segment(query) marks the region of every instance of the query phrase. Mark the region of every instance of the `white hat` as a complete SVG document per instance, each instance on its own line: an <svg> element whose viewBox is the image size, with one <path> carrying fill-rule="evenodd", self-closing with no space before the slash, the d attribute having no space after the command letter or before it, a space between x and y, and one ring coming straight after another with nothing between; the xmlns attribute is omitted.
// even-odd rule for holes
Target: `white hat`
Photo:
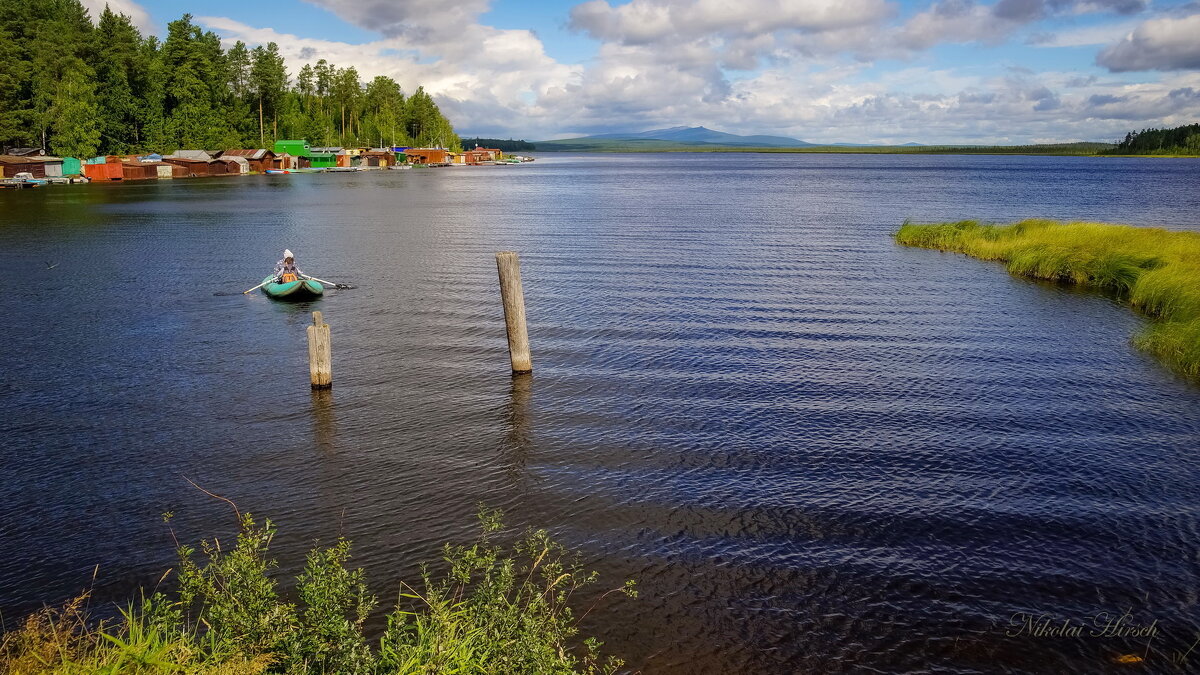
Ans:
<svg viewBox="0 0 1200 675"><path fill-rule="evenodd" d="M288 258L294 258L293 253L289 250L291 249L285 249L285 250L283 255L285 259Z"/></svg>

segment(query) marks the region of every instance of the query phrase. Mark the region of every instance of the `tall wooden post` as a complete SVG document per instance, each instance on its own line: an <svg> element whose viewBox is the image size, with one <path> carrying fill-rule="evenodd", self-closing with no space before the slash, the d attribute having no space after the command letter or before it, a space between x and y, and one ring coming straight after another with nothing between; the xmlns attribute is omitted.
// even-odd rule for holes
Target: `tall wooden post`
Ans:
<svg viewBox="0 0 1200 675"><path fill-rule="evenodd" d="M511 367L514 374L527 373L532 372L532 366L518 256L516 252L506 251L496 253L496 258L510 354Z"/></svg>
<svg viewBox="0 0 1200 675"><path fill-rule="evenodd" d="M313 389L328 389L332 387L331 347L330 328L328 324L323 323L321 311L314 311L313 316L313 325L307 328L310 374L311 385Z"/></svg>

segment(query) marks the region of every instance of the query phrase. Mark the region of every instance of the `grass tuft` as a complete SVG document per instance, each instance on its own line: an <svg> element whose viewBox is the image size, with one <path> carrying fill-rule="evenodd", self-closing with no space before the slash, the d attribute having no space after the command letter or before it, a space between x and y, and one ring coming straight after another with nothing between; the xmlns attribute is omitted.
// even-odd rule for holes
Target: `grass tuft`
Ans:
<svg viewBox="0 0 1200 675"><path fill-rule="evenodd" d="M1174 370L1190 378L1200 380L1200 233L1087 222L1064 223L1048 220L1027 220L1008 225L987 225L972 221L931 224L904 223L893 237L902 245L963 253L980 259L1004 262L1010 274L1089 287L1117 293L1137 309L1156 320L1133 343L1158 358Z"/></svg>

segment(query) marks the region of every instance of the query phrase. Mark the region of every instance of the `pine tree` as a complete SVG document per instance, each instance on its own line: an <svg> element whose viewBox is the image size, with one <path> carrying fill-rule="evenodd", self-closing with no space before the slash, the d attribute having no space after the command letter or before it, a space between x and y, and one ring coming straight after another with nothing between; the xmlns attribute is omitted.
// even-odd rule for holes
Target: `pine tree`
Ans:
<svg viewBox="0 0 1200 675"><path fill-rule="evenodd" d="M140 48L143 38L127 16L114 13L106 6L94 34L95 71L98 85L97 118L98 131L102 134L102 147L110 154L125 154L140 148L142 139L139 130L139 104L135 84L142 54Z"/></svg>
<svg viewBox="0 0 1200 675"><path fill-rule="evenodd" d="M32 54L29 106L26 119L36 135L36 144L48 148L53 130L63 125L56 123L56 99L62 80L74 73L84 72L87 77L94 78L94 72L87 64L92 58L91 49L92 25L87 12L78 0L57 0L53 2L32 3L31 32L28 48Z"/></svg>
<svg viewBox="0 0 1200 675"><path fill-rule="evenodd" d="M94 27L80 0L0 0L0 145L41 145L57 152L121 154L151 150L168 152L178 148L244 147L253 137L264 146L283 136L309 139L314 145L417 144L457 148L460 142L450 123L423 88L407 98L392 78L377 76L364 87L355 68L338 68L324 60L301 67L294 88L289 88L288 66L274 43L250 49L241 41L224 51L219 35L199 29L188 14L170 23L164 41L152 36L142 37L129 18L105 8ZM1186 143L1186 135L1171 136L1170 142Z"/></svg>
<svg viewBox="0 0 1200 675"><path fill-rule="evenodd" d="M156 37L150 36L141 45L134 75L134 88L138 105L136 114L138 143L142 149L161 150L168 144L165 113L165 71L161 56L161 46Z"/></svg>
<svg viewBox="0 0 1200 675"><path fill-rule="evenodd" d="M67 69L54 94L51 112L51 151L56 155L68 157L92 157L98 149L101 135L97 121L97 103L94 73L80 60Z"/></svg>
<svg viewBox="0 0 1200 675"><path fill-rule="evenodd" d="M259 138L261 145L266 146L266 119L269 115L271 122L271 135L273 139L278 138L278 126L279 108L288 85L288 76L285 63L275 42L271 42L265 47L260 46L253 49L250 76L251 88L257 97L259 124Z"/></svg>
<svg viewBox="0 0 1200 675"><path fill-rule="evenodd" d="M0 27L0 112L0 140L0 146L24 142L27 140L26 135L27 123L21 110L22 106L21 96L23 64L19 57L20 51L11 33Z"/></svg>

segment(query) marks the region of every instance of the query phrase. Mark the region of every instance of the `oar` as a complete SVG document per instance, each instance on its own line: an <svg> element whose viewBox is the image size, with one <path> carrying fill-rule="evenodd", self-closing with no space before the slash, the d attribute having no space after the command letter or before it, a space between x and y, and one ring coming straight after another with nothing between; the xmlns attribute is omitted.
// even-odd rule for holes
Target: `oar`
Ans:
<svg viewBox="0 0 1200 675"><path fill-rule="evenodd" d="M305 278L309 279L332 286L339 289L345 289L352 288L352 286L348 284L338 284L320 279L315 277L308 276Z"/></svg>
<svg viewBox="0 0 1200 675"><path fill-rule="evenodd" d="M268 280L261 283L252 288L249 289L243 292L243 294L247 294L259 288L260 288L270 281L270 279L268 279Z"/></svg>

